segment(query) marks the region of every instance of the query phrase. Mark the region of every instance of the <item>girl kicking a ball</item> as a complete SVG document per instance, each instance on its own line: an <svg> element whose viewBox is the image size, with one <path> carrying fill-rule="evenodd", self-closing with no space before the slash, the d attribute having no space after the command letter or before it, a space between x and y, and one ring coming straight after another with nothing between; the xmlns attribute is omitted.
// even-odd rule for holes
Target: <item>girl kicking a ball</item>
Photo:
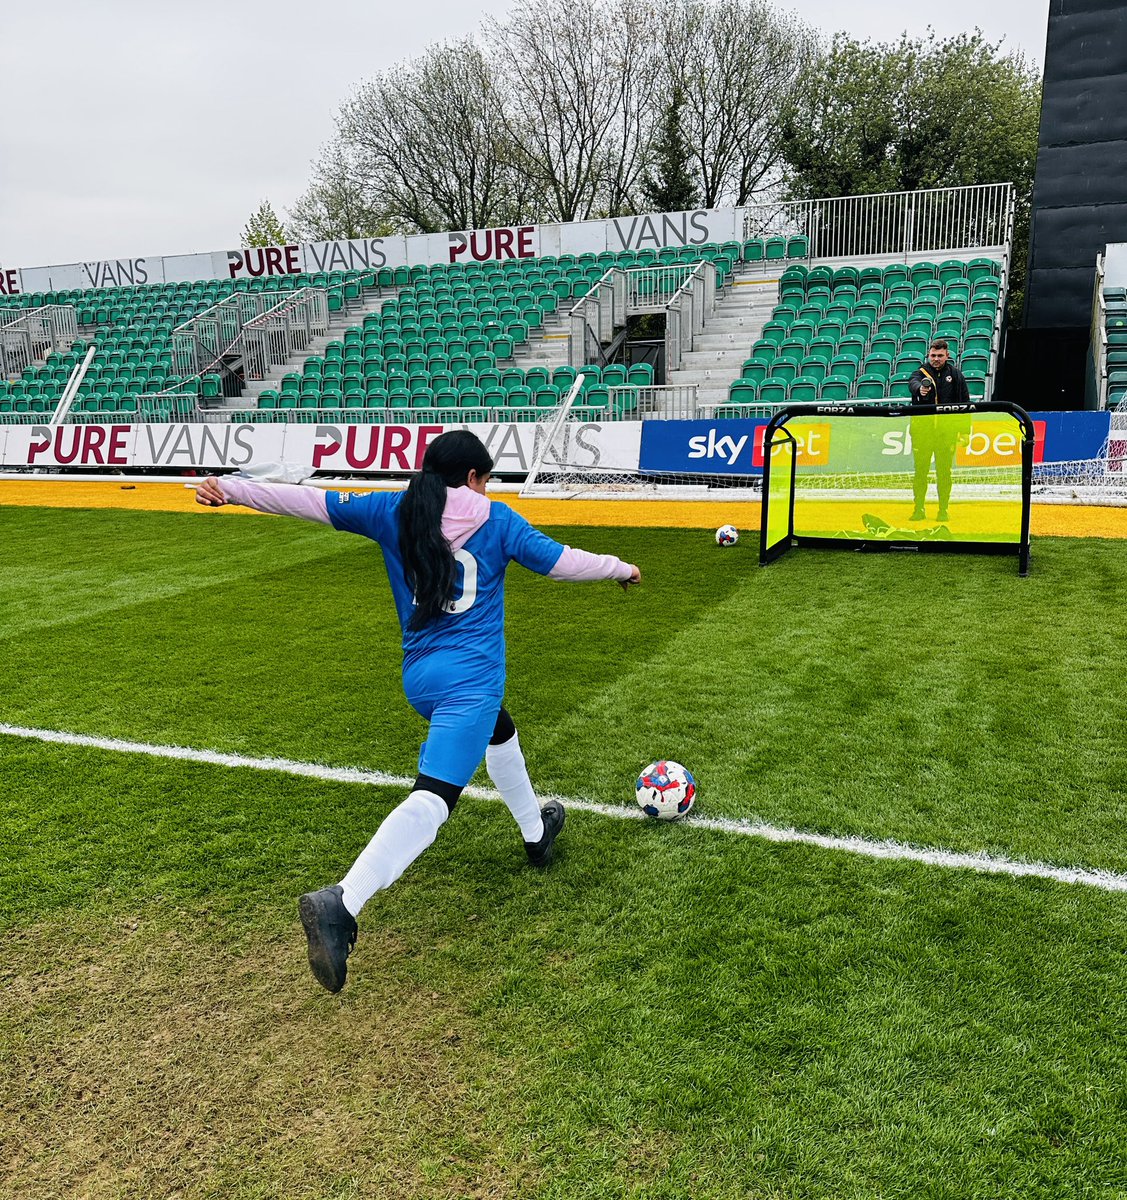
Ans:
<svg viewBox="0 0 1127 1200"><path fill-rule="evenodd" d="M339 992L346 980L348 955L357 938L357 915L375 892L387 888L431 844L484 757L488 774L520 827L529 863L539 868L548 865L566 814L559 800L539 806L528 775L513 720L502 704L505 679L503 587L505 572L511 560L551 579L569 581L615 580L625 588L640 582L639 568L610 555L596 555L555 542L506 505L491 502L484 493L494 464L484 444L471 432L457 429L435 438L405 492L354 494L230 477L206 479L197 490L197 502L216 507L230 503L319 522L373 539L380 545L403 634L403 685L408 702L430 723L412 792L387 816L339 884L303 895L298 902L313 975L330 992Z"/></svg>

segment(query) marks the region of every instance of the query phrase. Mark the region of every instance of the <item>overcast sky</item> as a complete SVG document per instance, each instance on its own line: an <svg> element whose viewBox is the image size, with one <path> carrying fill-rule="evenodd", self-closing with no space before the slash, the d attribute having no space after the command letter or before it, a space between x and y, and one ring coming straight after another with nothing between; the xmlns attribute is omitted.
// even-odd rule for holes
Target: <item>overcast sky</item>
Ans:
<svg viewBox="0 0 1127 1200"><path fill-rule="evenodd" d="M0 61L6 102L0 128L0 266L8 268L234 248L252 211L267 197L281 216L308 185L311 162L333 134L333 113L358 82L441 41L476 33L485 16L505 17L512 0L414 0L393 4L356 0L54 0L41 4L0 0ZM856 37L885 41L924 33L930 24L942 38L979 27L987 37L1043 65L1049 0L947 0L931 5L892 0L783 0L779 5L827 32L842 28Z"/></svg>

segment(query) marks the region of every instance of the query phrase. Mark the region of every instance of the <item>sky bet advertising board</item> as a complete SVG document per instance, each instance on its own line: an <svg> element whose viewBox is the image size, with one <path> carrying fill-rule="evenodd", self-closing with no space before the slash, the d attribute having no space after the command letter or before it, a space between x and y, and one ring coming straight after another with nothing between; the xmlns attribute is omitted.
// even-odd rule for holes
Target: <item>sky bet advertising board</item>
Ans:
<svg viewBox="0 0 1127 1200"><path fill-rule="evenodd" d="M707 421L645 421L641 427L640 470L701 474L755 475L763 471L763 441L767 420L743 418ZM912 443L909 417L883 420L880 438L872 438L873 426L867 422L836 422L828 415L824 423L808 417L802 424L797 449L799 466L813 472L895 472L912 469ZM1107 441L1111 416L1106 412L1079 412L1038 413L1033 418L1035 432L1034 463L1097 458ZM1010 423L1000 424L986 413L972 419L970 430L957 449L956 466L1001 467L1020 464L1020 444Z"/></svg>

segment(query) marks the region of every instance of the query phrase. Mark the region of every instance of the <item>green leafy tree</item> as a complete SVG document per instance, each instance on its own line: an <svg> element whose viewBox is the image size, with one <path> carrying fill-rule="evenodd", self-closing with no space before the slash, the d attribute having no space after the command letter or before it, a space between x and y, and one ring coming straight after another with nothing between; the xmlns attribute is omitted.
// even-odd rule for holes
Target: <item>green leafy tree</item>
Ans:
<svg viewBox="0 0 1127 1200"><path fill-rule="evenodd" d="M977 31L942 40L933 35L885 44L862 43L839 33L826 53L811 64L784 113L782 136L785 186L791 198L813 198L1009 182L1015 184L1016 213L1010 312L1019 313L1028 241L1029 210L1036 159L1041 88L1039 74L1018 54L1005 54Z"/></svg>
<svg viewBox="0 0 1127 1200"><path fill-rule="evenodd" d="M286 244L290 239L268 200L263 200L260 206L251 216L241 235L241 245L251 247L277 246Z"/></svg>
<svg viewBox="0 0 1127 1200"><path fill-rule="evenodd" d="M651 157L652 166L644 172L642 183L642 196L653 212L679 212L695 208L699 200L699 194L693 179L690 166L692 149L687 143L682 130L681 117L686 101L683 89L678 84L674 88L652 148Z"/></svg>

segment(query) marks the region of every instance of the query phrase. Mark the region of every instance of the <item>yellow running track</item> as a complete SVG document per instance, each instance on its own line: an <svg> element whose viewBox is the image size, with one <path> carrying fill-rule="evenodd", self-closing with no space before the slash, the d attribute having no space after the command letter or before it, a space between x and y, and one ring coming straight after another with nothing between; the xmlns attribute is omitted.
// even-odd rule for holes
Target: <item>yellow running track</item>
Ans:
<svg viewBox="0 0 1127 1200"><path fill-rule="evenodd" d="M757 502L564 500L527 499L507 494L498 497L535 523L542 525L713 528L725 523L758 528L760 507ZM180 483L149 483L123 484L119 481L0 480L0 506L26 506L72 508L105 508L194 513L205 516L262 515L236 505L215 510L195 504L193 487ZM1127 508L1034 503L1030 528L1033 536L1127 538Z"/></svg>

